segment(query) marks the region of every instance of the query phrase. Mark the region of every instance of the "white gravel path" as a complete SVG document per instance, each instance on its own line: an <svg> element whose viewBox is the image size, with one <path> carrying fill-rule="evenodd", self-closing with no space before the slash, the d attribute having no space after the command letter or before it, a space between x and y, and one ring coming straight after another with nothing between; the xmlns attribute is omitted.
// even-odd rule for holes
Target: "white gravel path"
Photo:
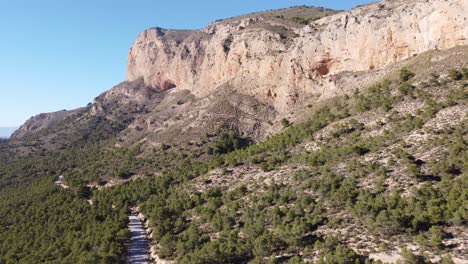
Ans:
<svg viewBox="0 0 468 264"><path fill-rule="evenodd" d="M148 255L149 243L148 239L147 239L143 224L137 216L131 215L129 218L129 228L131 233L131 237L130 241L128 245L128 253L127 264L149 264L150 260Z"/></svg>

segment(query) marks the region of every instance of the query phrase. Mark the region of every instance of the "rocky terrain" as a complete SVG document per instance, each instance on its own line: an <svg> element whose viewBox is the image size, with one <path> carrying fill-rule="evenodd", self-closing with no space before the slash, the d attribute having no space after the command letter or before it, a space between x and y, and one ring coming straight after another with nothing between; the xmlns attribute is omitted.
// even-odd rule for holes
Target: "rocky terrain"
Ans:
<svg viewBox="0 0 468 264"><path fill-rule="evenodd" d="M129 51L127 80L134 88L123 88L119 85L97 98L88 114L92 116L101 116L112 121L121 117L119 110L131 124L120 136L122 142L127 143L150 140L154 146L171 139L165 133L178 138L190 140L204 134L228 127L257 139L278 130L280 126L270 126L265 123L277 123L282 117L295 118L304 105L313 104L335 96L352 93L355 88L371 84L382 77L388 66L429 50L441 50L468 44L466 23L468 11L465 0L447 1L383 1L340 12L320 8L302 7L259 13L218 21L199 31L171 30L152 28L142 32ZM12 138L20 138L57 124L75 113L62 111L46 116L42 114L30 120L14 134ZM224 103L232 98L246 105ZM114 111L105 107L113 104ZM208 124L209 130L199 124Z"/></svg>
<svg viewBox="0 0 468 264"><path fill-rule="evenodd" d="M182 31L153 28L144 31L136 40L129 53L127 77L129 81L144 77L145 84L165 90L173 88L187 89L197 96L206 96L223 84L230 83L238 93L250 95L273 105L275 109L283 113L305 97L313 95L323 99L343 93L343 87L335 87L332 76L345 71L365 71L379 69L429 50L442 50L460 45L466 45L468 8L465 0L451 1L438 0L432 1L413 1L384 1L364 6L311 21L305 25L292 25L288 19L272 19L271 15L255 14L250 16L216 22L199 31ZM324 14L330 14L327 10L311 8L308 12L317 18Z"/></svg>
<svg viewBox="0 0 468 264"><path fill-rule="evenodd" d="M39 115L31 118L13 134L12 139L0 142L0 186L7 189L32 183L32 175L44 180L61 175L69 188L62 190L68 198L94 212L99 223L115 221L118 213L120 226L109 224L114 228L123 228L129 207L139 207L152 240L151 255L161 263L368 263L374 261L387 263L468 263L467 201L468 79L468 2L464 0L386 0L342 11L303 6L257 13L217 21L200 30L175 30L151 28L140 34L129 52L126 80L100 95L89 105L79 109ZM74 251L84 247L96 257L118 263L125 251L121 242L127 235L121 229L117 241L70 246ZM5 246L9 259L21 259L21 249L10 250ZM7 238L17 236L8 228L0 228ZM43 258L61 254L50 250ZM12 208L16 207L14 199L5 204ZM73 230L81 228L69 220Z"/></svg>

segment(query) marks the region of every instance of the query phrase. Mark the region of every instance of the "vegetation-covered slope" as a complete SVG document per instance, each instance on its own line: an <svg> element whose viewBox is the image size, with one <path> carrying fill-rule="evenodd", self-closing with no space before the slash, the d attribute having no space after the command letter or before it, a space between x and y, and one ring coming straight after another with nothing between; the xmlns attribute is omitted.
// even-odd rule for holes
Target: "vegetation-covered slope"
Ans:
<svg viewBox="0 0 468 264"><path fill-rule="evenodd" d="M156 191L142 205L143 212L149 218L155 240L160 242L160 256L175 259L182 263L209 263L249 261L278 261L292 257L290 261L311 260L329 263L347 263L365 260L336 241L344 243L363 255L402 249L407 260L427 262L432 258L449 253L460 259L466 258L466 229L467 211L466 165L467 158L466 135L466 82L460 79L453 69L447 78L432 76L428 83L411 84L413 74L407 70L401 70L401 80L382 81L364 92L357 92L351 97L337 98L316 109L309 122L288 127L283 132L261 143L223 155L216 155L211 162L165 174L156 180ZM418 260L406 247L420 254L427 253L427 258Z"/></svg>
<svg viewBox="0 0 468 264"><path fill-rule="evenodd" d="M468 206L467 165L467 89L468 71L461 63L440 59L421 67L422 59L416 58L414 63L372 86L347 96L339 97L310 106L308 121L295 124L283 119L283 131L254 144L234 132L203 136L198 142L175 145L168 143L150 152L142 152L143 145L134 145L128 148L116 148L112 131L101 136L107 126L95 126L91 138L77 138L60 150L32 153L25 157L3 154L0 163L0 263L119 263L125 259L126 215L131 206L140 206L141 212L148 218L155 249L160 257L183 263L271 263L312 261L320 263L369 263L369 257L385 259L400 251L407 263L466 259ZM65 190L53 184L58 175L64 175L65 182L70 188ZM19 143L4 141L1 148L6 151L9 145ZM107 181L121 183L111 187Z"/></svg>

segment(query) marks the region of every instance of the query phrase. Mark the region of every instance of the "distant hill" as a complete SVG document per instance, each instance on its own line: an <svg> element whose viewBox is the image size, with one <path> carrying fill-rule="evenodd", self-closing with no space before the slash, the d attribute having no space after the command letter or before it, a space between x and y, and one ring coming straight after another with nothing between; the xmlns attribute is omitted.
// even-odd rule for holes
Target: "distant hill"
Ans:
<svg viewBox="0 0 468 264"><path fill-rule="evenodd" d="M0 127L0 138L9 138L13 132L18 128L16 127Z"/></svg>

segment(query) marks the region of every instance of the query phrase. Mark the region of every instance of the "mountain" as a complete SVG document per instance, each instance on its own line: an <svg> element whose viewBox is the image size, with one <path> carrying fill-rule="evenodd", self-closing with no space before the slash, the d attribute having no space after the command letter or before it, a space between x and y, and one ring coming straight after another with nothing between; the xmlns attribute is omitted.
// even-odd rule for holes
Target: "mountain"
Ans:
<svg viewBox="0 0 468 264"><path fill-rule="evenodd" d="M9 138L17 128L15 127L0 127L0 137L7 138Z"/></svg>
<svg viewBox="0 0 468 264"><path fill-rule="evenodd" d="M267 123L277 124L282 118L295 119L305 105L314 104L338 95L351 94L357 87L369 85L383 77L387 67L428 50L443 50L468 44L466 23L467 13L465 0L411 1L386 1L363 6L348 11L340 12L320 8L302 7L259 13L215 22L200 31L174 30L152 28L145 31L137 38L129 53L127 75L127 82L161 91L159 107L150 106L143 115L128 114L130 124L119 135L119 140L128 145L140 141L148 141L156 147L166 141L186 142L205 134L228 128L242 134L249 134L255 141L279 130L281 126L271 126ZM146 103L137 90L127 91L117 87L102 95L108 98L126 97L125 106L129 101L145 109ZM96 101L89 115L95 115L95 109L102 108L100 101ZM22 133L12 137L21 137L35 130L21 128ZM263 106L259 113L250 107L254 105ZM252 102L242 106L238 102L246 102L245 98ZM262 114L256 120L254 112ZM121 107L116 99L115 109Z"/></svg>
<svg viewBox="0 0 468 264"><path fill-rule="evenodd" d="M466 22L468 14L466 2L462 0L454 1L437 0L433 1L387 1L375 3L331 15L329 10L301 7L275 13L263 13L215 22L200 31L183 31L152 28L145 31L139 36L130 50L128 61L127 79L131 81L143 77L146 84L164 90L176 87L189 90L196 96L206 96L227 83L237 92L253 96L261 101L273 105L278 112L285 113L305 98L313 96L323 99L344 93L343 88L336 84L336 76L346 71L361 71L376 70L429 50L443 50L457 46L468 44ZM292 23L287 12L295 13L303 9L304 20L308 21L307 25Z"/></svg>
<svg viewBox="0 0 468 264"><path fill-rule="evenodd" d="M387 0L342 11L303 6L257 13L217 21L198 31L151 28L141 33L129 51L127 79L98 96L91 104L79 109L36 115L20 127L9 140L0 140L0 263L124 263L130 233L127 228L129 214L139 213L149 234L151 256L156 262L179 263L466 263L468 244L467 233L468 88L468 2L464 0Z"/></svg>

